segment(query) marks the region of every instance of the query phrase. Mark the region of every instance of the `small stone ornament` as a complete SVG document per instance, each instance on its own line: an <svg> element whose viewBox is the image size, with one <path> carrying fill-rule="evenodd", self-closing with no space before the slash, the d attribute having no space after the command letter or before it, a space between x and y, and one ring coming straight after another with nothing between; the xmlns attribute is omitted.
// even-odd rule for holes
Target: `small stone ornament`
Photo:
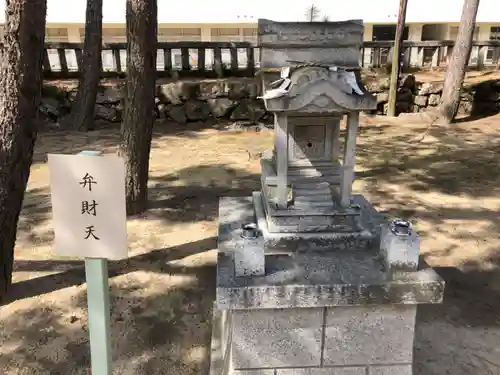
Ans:
<svg viewBox="0 0 500 375"><path fill-rule="evenodd" d="M394 275L394 272L403 271L416 271L418 267L419 254L420 250L420 239L417 233L413 230L410 222L402 219L394 219L387 225L382 226L381 237L380 252L383 257L386 269L389 275Z"/></svg>
<svg viewBox="0 0 500 375"><path fill-rule="evenodd" d="M234 253L235 273L236 277L261 276L265 275L265 259L264 248L260 240L260 232L256 223L244 223L241 228L241 239L242 237L241 245L236 248Z"/></svg>

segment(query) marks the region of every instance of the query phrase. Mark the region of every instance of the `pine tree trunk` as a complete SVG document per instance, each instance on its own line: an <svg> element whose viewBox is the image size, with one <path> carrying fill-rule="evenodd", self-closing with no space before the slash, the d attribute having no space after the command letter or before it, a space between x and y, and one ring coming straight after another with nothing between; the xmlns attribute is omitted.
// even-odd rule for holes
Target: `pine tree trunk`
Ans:
<svg viewBox="0 0 500 375"><path fill-rule="evenodd" d="M101 70L102 28L102 14L103 0L87 0L86 14L85 35L83 53L81 64L81 68L82 74L79 83L78 92L72 107L69 126L73 129L85 131L94 129L94 117L95 105Z"/></svg>
<svg viewBox="0 0 500 375"><path fill-rule="evenodd" d="M403 46L406 15L407 6L408 0L400 0L398 18L394 43L392 60L391 65L391 73L389 93L388 110L387 115L393 117L397 115L396 107L397 99L397 94L399 82L399 78L401 73L401 63L402 59L401 52Z"/></svg>
<svg viewBox="0 0 500 375"><path fill-rule="evenodd" d="M34 144L37 136L37 112L41 98L43 57L45 32L46 0L7 0L3 46L0 61L0 249L0 301L4 300L12 278L14 248L16 239L17 225L32 162Z"/></svg>
<svg viewBox="0 0 500 375"><path fill-rule="evenodd" d="M126 20L127 36L127 69L126 92L124 116L122 126L122 136L121 153L126 161L126 182L127 214L132 215L145 211L147 207L147 188L150 152L154 119L153 115L155 102L157 33L157 0L127 0Z"/></svg>
<svg viewBox="0 0 500 375"><path fill-rule="evenodd" d="M440 114L446 124L450 124L457 114L460 102L460 94L466 70L470 57L471 50L477 12L479 4L479 0L464 0L462 14L457 39L455 43L445 77L444 86L439 109Z"/></svg>

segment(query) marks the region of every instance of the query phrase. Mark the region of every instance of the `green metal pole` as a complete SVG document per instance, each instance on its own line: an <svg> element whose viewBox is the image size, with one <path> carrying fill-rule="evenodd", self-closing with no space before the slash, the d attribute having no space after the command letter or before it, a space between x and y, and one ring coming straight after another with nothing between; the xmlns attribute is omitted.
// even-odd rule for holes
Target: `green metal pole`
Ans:
<svg viewBox="0 0 500 375"><path fill-rule="evenodd" d="M392 67L390 81L390 86L388 108L387 116L396 116L396 103L400 69L400 51L402 44L405 24L406 12L407 4L408 0L400 0L398 19L395 38L394 42L392 62Z"/></svg>
<svg viewBox="0 0 500 375"><path fill-rule="evenodd" d="M101 258L85 258L85 268L87 287L87 297L89 328L91 359L91 371L92 375L112 375L111 341L110 318L109 295L108 268L108 264L107 259ZM82 151L77 155L90 156L99 156L102 154L97 151Z"/></svg>

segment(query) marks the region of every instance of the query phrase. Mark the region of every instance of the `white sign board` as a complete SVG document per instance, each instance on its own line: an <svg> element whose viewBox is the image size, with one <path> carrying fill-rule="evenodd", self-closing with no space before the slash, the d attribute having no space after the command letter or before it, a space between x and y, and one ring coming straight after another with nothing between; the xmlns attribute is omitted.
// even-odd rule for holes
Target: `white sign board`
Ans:
<svg viewBox="0 0 500 375"><path fill-rule="evenodd" d="M95 156L48 154L48 161L50 176L52 208L55 236L55 250L58 255L90 258L123 259L127 257L126 208L125 193L125 167L124 160L116 155Z"/></svg>

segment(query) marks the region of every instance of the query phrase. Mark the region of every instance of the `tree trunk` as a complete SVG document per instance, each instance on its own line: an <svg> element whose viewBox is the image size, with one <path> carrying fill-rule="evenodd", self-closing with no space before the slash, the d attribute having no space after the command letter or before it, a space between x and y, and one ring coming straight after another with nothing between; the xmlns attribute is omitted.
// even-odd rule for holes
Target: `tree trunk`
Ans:
<svg viewBox="0 0 500 375"><path fill-rule="evenodd" d="M126 183L127 213L131 215L143 212L147 207L147 188L150 152L154 119L153 115L155 102L156 68L157 34L157 0L127 0L126 20L127 38L127 69L126 92L124 116L122 124L122 136L121 153L126 161Z"/></svg>
<svg viewBox="0 0 500 375"><path fill-rule="evenodd" d="M34 144L37 136L37 111L40 103L42 83L42 73L45 31L46 0L7 0L3 44L0 61L0 249L0 301L4 300L12 278L14 248L16 239L17 225L32 162Z"/></svg>
<svg viewBox="0 0 500 375"><path fill-rule="evenodd" d="M452 53L445 77L444 86L439 109L439 113L446 124L450 124L457 114L460 101L460 94L466 70L470 57L471 50L477 12L479 4L479 0L464 0L464 2L458 34Z"/></svg>
<svg viewBox="0 0 500 375"><path fill-rule="evenodd" d="M69 128L85 131L94 129L94 113L98 87L100 79L101 70L102 28L102 14L103 0L87 0L85 34L83 53L81 64L81 75L77 95L71 111Z"/></svg>
<svg viewBox="0 0 500 375"><path fill-rule="evenodd" d="M390 88L389 94L388 111L387 115L392 117L396 116L397 90L398 90L401 62L401 49L403 42L407 6L408 0L400 0L398 18L394 43L393 52L391 71Z"/></svg>

